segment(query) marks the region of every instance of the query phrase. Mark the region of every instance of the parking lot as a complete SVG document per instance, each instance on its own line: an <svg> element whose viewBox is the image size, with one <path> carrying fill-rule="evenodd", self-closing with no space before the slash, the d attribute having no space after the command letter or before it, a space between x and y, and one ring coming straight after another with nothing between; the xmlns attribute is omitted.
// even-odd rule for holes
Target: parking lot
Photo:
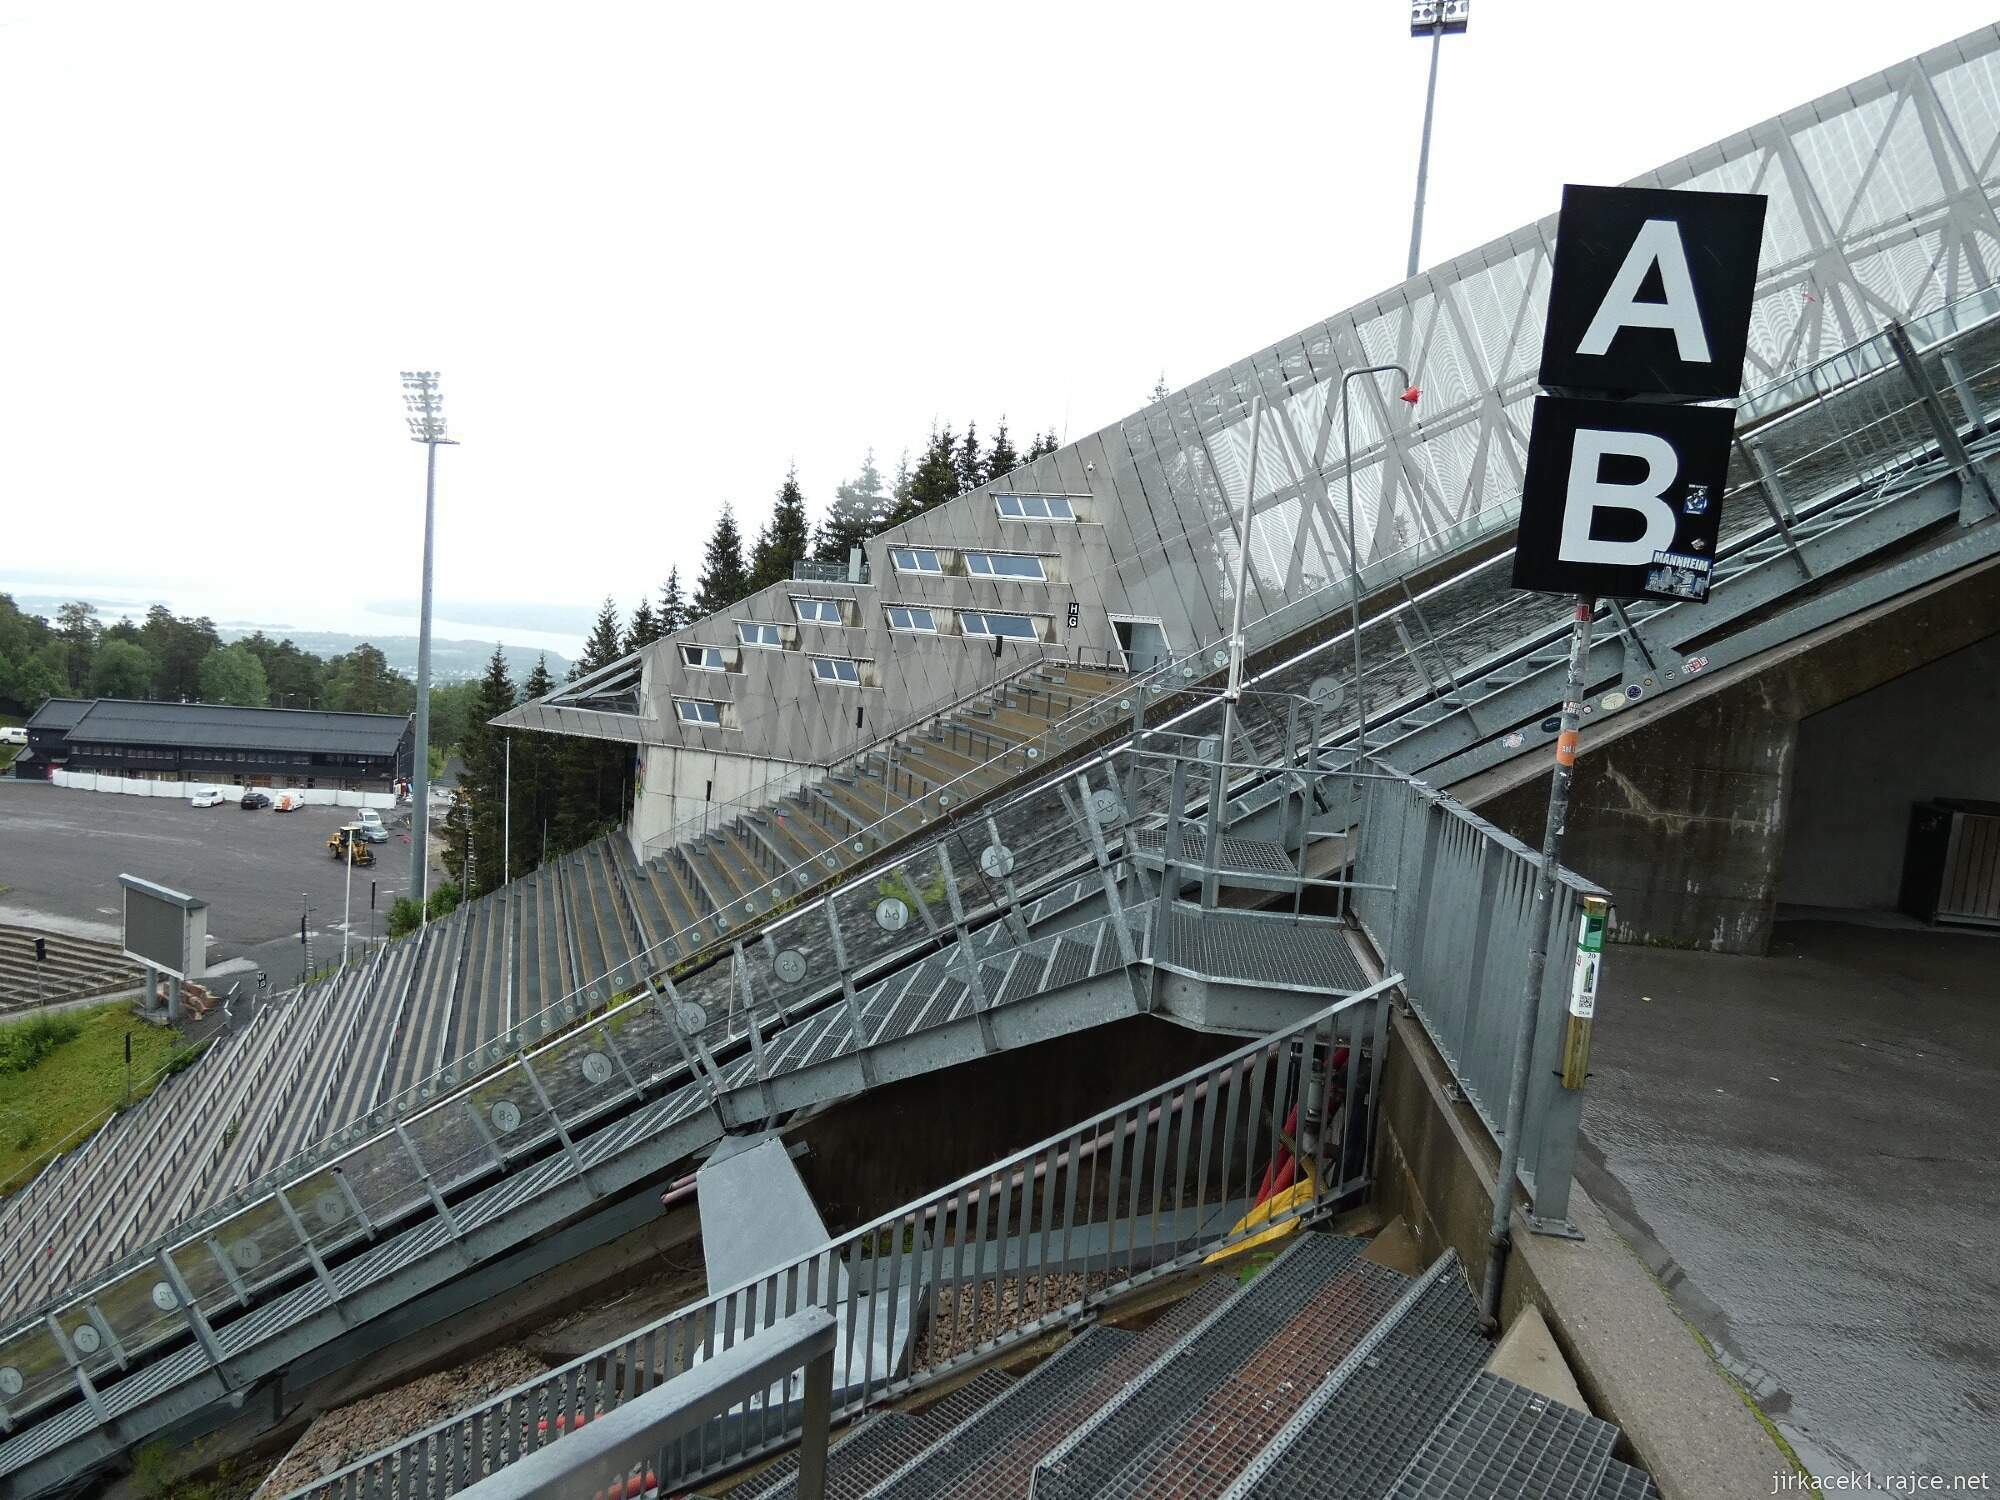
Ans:
<svg viewBox="0 0 2000 1500"><path fill-rule="evenodd" d="M310 806L294 812L244 811L234 804L195 810L185 798L153 798L61 788L46 783L0 778L0 920L117 940L120 909L118 874L130 873L207 899L210 965L287 937L296 946L303 901L312 931L331 935L336 950L341 930L345 869L325 848L329 833L355 815L352 809ZM404 813L383 813L392 833L388 842L373 846L375 867L354 870L352 931L357 938L381 932L389 905L408 880L409 830L395 826ZM378 885L374 926L369 911L370 884Z"/></svg>

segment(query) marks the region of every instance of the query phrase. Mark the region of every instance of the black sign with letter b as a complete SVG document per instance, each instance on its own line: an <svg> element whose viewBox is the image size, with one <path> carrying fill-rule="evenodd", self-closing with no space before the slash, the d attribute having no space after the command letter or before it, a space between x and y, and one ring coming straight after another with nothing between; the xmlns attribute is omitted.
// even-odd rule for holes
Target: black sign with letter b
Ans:
<svg viewBox="0 0 2000 1500"><path fill-rule="evenodd" d="M1717 538L1735 412L1727 408L1644 405L1541 396L1536 404L1512 581L1517 588L1618 598L1640 596L1698 600L1707 596Z"/></svg>

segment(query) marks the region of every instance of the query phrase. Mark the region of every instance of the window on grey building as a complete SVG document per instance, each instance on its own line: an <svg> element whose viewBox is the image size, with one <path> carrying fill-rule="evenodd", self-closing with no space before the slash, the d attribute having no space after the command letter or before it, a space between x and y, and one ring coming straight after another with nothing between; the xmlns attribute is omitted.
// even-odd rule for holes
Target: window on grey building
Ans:
<svg viewBox="0 0 2000 1500"><path fill-rule="evenodd" d="M1020 615L960 610L957 614L962 635L978 637L1033 640L1039 637L1032 617Z"/></svg>
<svg viewBox="0 0 2000 1500"><path fill-rule="evenodd" d="M892 630L919 633L937 633L936 617L932 609L910 606L888 606L886 612L888 625Z"/></svg>
<svg viewBox="0 0 2000 1500"><path fill-rule="evenodd" d="M838 626L844 624L838 601L831 599L794 597L792 601L799 621L806 623Z"/></svg>
<svg viewBox="0 0 2000 1500"><path fill-rule="evenodd" d="M998 514L1003 518L1067 521L1076 520L1074 506L1069 498L1061 496L1018 495L1003 494L995 497Z"/></svg>
<svg viewBox="0 0 2000 1500"><path fill-rule="evenodd" d="M862 680L860 663L855 660L843 658L815 657L811 662L812 674L818 681L831 684L860 686Z"/></svg>
<svg viewBox="0 0 2000 1500"><path fill-rule="evenodd" d="M698 644L684 643L680 647L683 664L689 669L707 671L726 671L726 662L722 648Z"/></svg>
<svg viewBox="0 0 2000 1500"><path fill-rule="evenodd" d="M938 552L932 549L895 548L890 551L892 563L897 572L934 575L940 575L943 571L942 563Z"/></svg>
<svg viewBox="0 0 2000 1500"><path fill-rule="evenodd" d="M1038 581L1046 581L1046 571L1041 557L1024 554L968 551L964 554L967 570L972 577L986 577Z"/></svg>
<svg viewBox="0 0 2000 1500"><path fill-rule="evenodd" d="M676 698L674 702L678 718L683 723L721 728L724 724L724 704L706 700Z"/></svg>
<svg viewBox="0 0 2000 1500"><path fill-rule="evenodd" d="M746 621L739 621L736 625L737 635L743 645L763 649L782 649L784 643L782 626L774 624Z"/></svg>

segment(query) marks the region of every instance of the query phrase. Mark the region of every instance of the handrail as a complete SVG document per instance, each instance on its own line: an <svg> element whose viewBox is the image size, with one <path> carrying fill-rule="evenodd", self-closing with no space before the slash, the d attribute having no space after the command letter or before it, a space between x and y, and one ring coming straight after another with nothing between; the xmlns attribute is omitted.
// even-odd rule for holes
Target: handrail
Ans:
<svg viewBox="0 0 2000 1500"><path fill-rule="evenodd" d="M410 1500L444 1493L397 1460L412 1449L468 1454L476 1474L487 1457L471 1433L560 1431L556 1419L590 1426L631 1398L632 1390L704 1360L800 1306L823 1308L849 1330L831 1373L838 1417L1035 1338L1135 1287L1197 1264L1220 1249L1322 1214L1369 1183L1376 1094L1391 999L1403 976L1393 975L827 1240L806 1254L695 1301L291 1494L286 1500L373 1494L368 1483L391 1473L416 1482ZM1256 1225L1239 1223L1263 1164L1291 1144L1280 1122L1313 1079L1352 1108L1322 1112L1328 1127L1306 1154L1305 1192ZM657 1470L664 1487L680 1488L784 1444L790 1428L746 1408L742 1423L676 1467L668 1457ZM980 1327L975 1305L990 1290L994 1306L1010 1273L1021 1283L1012 1326ZM1043 1288L1072 1268L1103 1276L1097 1285L1057 1304ZM1333 1047L1345 1037L1345 1073L1333 1075ZM1173 1146L1199 1137L1208 1144L1197 1154Z"/></svg>
<svg viewBox="0 0 2000 1500"><path fill-rule="evenodd" d="M1038 655L1016 664L998 676L975 684L956 697L919 710L865 743L844 751L837 758L800 764L783 776L763 783L757 790L725 803L711 803L701 812L644 841L644 856L651 859L656 851L705 835L714 826L771 805L794 791L813 785L830 773L859 764L888 743L902 739L926 723L950 714L976 699L994 693L1023 676L1049 666L1052 659L1059 665L1072 665L1066 650L1059 646L1051 659L1051 643L1037 641Z"/></svg>

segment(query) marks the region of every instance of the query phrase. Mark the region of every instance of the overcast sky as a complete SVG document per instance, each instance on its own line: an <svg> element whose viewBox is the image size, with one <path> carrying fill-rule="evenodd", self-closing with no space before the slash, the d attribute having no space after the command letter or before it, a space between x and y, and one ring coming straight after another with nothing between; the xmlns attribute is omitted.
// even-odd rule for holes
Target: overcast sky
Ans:
<svg viewBox="0 0 2000 1500"><path fill-rule="evenodd" d="M445 602L593 607L609 591L624 609L678 563L689 578L719 502L734 499L750 533L794 461L816 512L872 444L885 471L938 420L1083 435L1136 409L1161 371L1176 387L1401 280L1427 59L1401 0L1324 0L1298 5L727 5L344 0L340 5L0 0L0 178L7 308L0 326L0 589L165 598L179 609L314 628L357 628L355 602L414 598L419 570L422 453L405 439L396 372L440 368L458 447L441 454L438 591ZM1431 264L1553 210L1563 181L1616 182L1992 19L1991 3L1476 0L1470 35L1445 42L1423 259Z"/></svg>

